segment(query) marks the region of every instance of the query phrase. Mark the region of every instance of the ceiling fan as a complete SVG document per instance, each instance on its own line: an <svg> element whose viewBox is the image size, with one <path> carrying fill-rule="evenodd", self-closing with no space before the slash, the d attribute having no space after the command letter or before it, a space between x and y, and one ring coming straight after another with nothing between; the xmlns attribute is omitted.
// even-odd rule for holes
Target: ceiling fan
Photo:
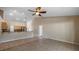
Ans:
<svg viewBox="0 0 79 59"><path fill-rule="evenodd" d="M47 12L41 9L43 8L39 7L36 7L35 10L28 9L28 11L33 12L35 12L31 15L35 15L42 16L40 15L46 13Z"/></svg>

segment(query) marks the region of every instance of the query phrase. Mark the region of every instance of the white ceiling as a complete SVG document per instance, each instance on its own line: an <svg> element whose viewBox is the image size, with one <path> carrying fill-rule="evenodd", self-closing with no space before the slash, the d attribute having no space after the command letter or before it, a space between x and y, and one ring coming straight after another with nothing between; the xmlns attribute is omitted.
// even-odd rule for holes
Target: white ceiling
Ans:
<svg viewBox="0 0 79 59"><path fill-rule="evenodd" d="M43 15L45 16L49 16L47 17L52 16L70 16L75 15L79 15L79 7L51 7L47 8L44 8L48 11L47 14Z"/></svg>
<svg viewBox="0 0 79 59"><path fill-rule="evenodd" d="M17 21L20 20L21 21L22 20L23 22L23 19L28 19L26 20L30 19L34 19L33 18L38 16L32 16L33 13L28 11L28 9L30 9L34 10L36 8L34 7L1 7L1 9L3 9L5 13L6 18L10 19L11 20L15 20L15 17ZM79 15L79 7L43 7L42 9L46 10L48 12L46 14L42 14L43 17L58 16L68 16ZM15 14L12 12L16 11L16 14ZM13 14L12 15L12 13L13 13Z"/></svg>

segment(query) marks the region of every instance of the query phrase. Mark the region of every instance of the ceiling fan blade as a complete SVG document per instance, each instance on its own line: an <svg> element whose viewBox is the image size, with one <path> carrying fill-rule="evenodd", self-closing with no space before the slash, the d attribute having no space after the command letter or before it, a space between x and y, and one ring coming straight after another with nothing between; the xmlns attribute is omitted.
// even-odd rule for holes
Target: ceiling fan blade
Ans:
<svg viewBox="0 0 79 59"><path fill-rule="evenodd" d="M34 14L36 13L32 14L32 15L36 15Z"/></svg>
<svg viewBox="0 0 79 59"><path fill-rule="evenodd" d="M41 16L41 14L38 15Z"/></svg>
<svg viewBox="0 0 79 59"><path fill-rule="evenodd" d="M28 9L28 11L35 12L37 12L29 9Z"/></svg>
<svg viewBox="0 0 79 59"><path fill-rule="evenodd" d="M38 13L46 13L46 11L41 11Z"/></svg>

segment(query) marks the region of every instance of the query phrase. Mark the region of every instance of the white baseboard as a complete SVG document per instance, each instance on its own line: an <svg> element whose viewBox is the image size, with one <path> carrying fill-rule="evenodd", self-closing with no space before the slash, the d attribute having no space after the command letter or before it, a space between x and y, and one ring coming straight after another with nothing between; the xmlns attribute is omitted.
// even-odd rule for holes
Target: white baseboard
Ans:
<svg viewBox="0 0 79 59"><path fill-rule="evenodd" d="M29 38L33 38L33 36L28 36L30 37L25 37L13 39L4 41L1 41L0 43L3 43L16 40L25 39Z"/></svg>
<svg viewBox="0 0 79 59"><path fill-rule="evenodd" d="M57 39L55 38L43 37L44 38L52 39L55 40L68 43L79 45L79 43L73 42L68 41L64 40Z"/></svg>

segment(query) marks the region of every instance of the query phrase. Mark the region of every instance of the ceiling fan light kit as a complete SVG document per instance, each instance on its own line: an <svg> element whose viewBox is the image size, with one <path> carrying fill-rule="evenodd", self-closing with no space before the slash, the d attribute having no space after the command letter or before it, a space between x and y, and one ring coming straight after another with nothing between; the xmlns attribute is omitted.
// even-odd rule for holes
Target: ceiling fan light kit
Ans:
<svg viewBox="0 0 79 59"><path fill-rule="evenodd" d="M39 12L36 12L36 15L39 15Z"/></svg>

